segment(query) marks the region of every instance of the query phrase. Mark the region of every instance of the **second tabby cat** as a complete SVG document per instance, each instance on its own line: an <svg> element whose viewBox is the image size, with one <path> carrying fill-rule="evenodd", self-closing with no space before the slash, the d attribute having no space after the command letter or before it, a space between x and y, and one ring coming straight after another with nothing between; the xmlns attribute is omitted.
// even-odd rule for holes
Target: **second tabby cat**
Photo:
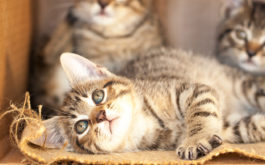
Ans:
<svg viewBox="0 0 265 165"><path fill-rule="evenodd" d="M63 105L56 116L43 122L47 129L45 135L33 143L43 146L44 141L47 148L59 148L67 144L66 150L83 153L98 153L129 152L143 150L168 149L175 149L179 158L192 160L207 154L224 141L235 143L248 143L265 141L265 94L263 90L265 86L265 78L245 74L239 70L221 65L213 60L193 55L187 52L164 49L152 51L137 59L128 66L124 74L127 78L115 75L104 68L91 62L83 57L67 53L61 56L61 62L73 89L68 93Z"/></svg>
<svg viewBox="0 0 265 165"><path fill-rule="evenodd" d="M225 18L221 24L220 23L219 36L217 46L217 56L221 62L240 68L248 72L255 74L265 74L265 1L259 0L228 0L227 3L230 2L226 10L225 14Z"/></svg>
<svg viewBox="0 0 265 165"><path fill-rule="evenodd" d="M32 94L35 104L43 104L49 107L56 107L62 103L64 93L71 89L65 75L59 63L59 55L65 51L78 53L94 62L99 63L115 73L119 72L128 61L136 57L138 54L152 48L161 46L164 42L161 31L159 22L155 12L152 0L77 0L75 6L69 11L67 19L59 25L48 44L44 48L41 58L45 63L34 68L36 70L31 84L32 88Z"/></svg>

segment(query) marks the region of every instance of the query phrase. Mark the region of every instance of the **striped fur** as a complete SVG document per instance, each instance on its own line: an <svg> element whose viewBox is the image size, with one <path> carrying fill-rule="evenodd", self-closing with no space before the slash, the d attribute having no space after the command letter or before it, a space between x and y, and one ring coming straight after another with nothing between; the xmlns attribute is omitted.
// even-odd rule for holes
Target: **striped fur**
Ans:
<svg viewBox="0 0 265 165"><path fill-rule="evenodd" d="M174 50L161 48L148 53L131 62L123 73L124 77L116 76L83 58L75 55L67 54L62 56L62 63L70 81L73 87L72 91L68 93L63 106L59 112L58 116L44 122L47 127L59 123L62 127L64 140L68 142L68 150L84 153L103 153L161 149L175 149L178 156L183 159L196 159L208 153L221 144L223 140L233 143L248 143L265 141L265 117L264 113L265 103L264 95L265 78L246 74L239 70L222 65L213 59L204 58L179 50ZM81 135L77 134L73 126L81 119L83 115L90 121L88 131ZM105 91L106 100L96 106L91 100L92 94L97 88ZM105 113L106 120L96 120L103 109ZM79 70L72 70L73 65ZM83 79L77 82L72 79ZM83 73L79 74L82 69Z"/></svg>
<svg viewBox="0 0 265 165"><path fill-rule="evenodd" d="M75 52L89 59L106 67L111 71L116 73L130 60L136 57L139 53L147 50L151 48L160 46L164 44L164 40L158 19L154 10L151 0L92 0L78 0L73 8L69 10L67 17L58 27L55 31L50 40L44 48L39 57L43 61L42 66L38 64L35 68L35 72L32 82L32 91L35 104L43 104L48 107L52 107L62 103L64 93L70 90L69 85L59 63L59 57L62 52ZM105 5L103 9L99 6Z"/></svg>
<svg viewBox="0 0 265 165"><path fill-rule="evenodd" d="M240 68L245 71L249 72L253 74L265 74L265 3L261 1L253 0L233 0L234 4L236 2L240 5L233 6L232 0L228 0L231 4L227 5L226 14L224 20L220 23L219 28L216 53L219 60L223 63L231 65L231 66Z"/></svg>

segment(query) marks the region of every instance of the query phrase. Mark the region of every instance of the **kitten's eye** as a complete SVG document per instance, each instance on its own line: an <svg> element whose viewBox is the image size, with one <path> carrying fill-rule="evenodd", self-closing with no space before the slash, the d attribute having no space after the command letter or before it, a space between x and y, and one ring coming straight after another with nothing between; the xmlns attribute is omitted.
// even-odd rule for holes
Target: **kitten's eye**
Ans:
<svg viewBox="0 0 265 165"><path fill-rule="evenodd" d="M243 40L247 38L247 35L245 31L241 30L236 30L235 33L236 33L236 37L241 40Z"/></svg>
<svg viewBox="0 0 265 165"><path fill-rule="evenodd" d="M95 103L95 104L99 104L103 101L104 97L104 91L102 90L95 90L92 94L92 98Z"/></svg>
<svg viewBox="0 0 265 165"><path fill-rule="evenodd" d="M81 134L85 132L88 127L88 121L86 120L80 120L82 121L78 121L75 125L75 131L79 134Z"/></svg>

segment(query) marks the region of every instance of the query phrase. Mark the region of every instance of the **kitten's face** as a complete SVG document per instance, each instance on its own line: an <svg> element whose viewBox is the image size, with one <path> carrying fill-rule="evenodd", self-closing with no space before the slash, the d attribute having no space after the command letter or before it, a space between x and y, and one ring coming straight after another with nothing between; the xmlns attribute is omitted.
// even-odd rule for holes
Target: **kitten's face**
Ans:
<svg viewBox="0 0 265 165"><path fill-rule="evenodd" d="M58 130L53 132L48 132L48 143L60 141L56 139L63 139L68 142L68 149L76 152L93 153L104 153L124 150L124 143L132 125L133 110L135 106L134 94L132 86L129 80L115 76L105 69L90 62L82 57L70 55L62 57L62 64L71 84L74 87L72 91L68 93L63 106L59 113L59 117L55 117L46 121L45 124L49 129L53 124ZM60 136L59 132L64 132ZM58 144L53 145L58 147ZM64 131L57 131L60 129Z"/></svg>
<svg viewBox="0 0 265 165"><path fill-rule="evenodd" d="M116 37L130 34L133 31L139 26L149 12L151 1L149 0L78 0L75 6L74 11L75 16L85 22L89 24L90 28L94 31L108 37Z"/></svg>
<svg viewBox="0 0 265 165"><path fill-rule="evenodd" d="M121 150L124 146L124 141L127 136L131 126L132 120L133 106L134 108L133 96L131 92L129 83L120 79L112 78L108 79L86 84L75 89L76 92L71 92L66 100L66 105L62 108L73 115L65 124L65 128L73 146L74 151L83 152L102 153Z"/></svg>
<svg viewBox="0 0 265 165"><path fill-rule="evenodd" d="M265 3L257 3L249 4L245 2L234 11L234 13L229 15L224 22L222 26L221 33L219 34L218 53L218 58L223 62L235 66L239 67L244 70L252 73L259 74L265 73ZM239 0L233 0L236 1L241 1Z"/></svg>

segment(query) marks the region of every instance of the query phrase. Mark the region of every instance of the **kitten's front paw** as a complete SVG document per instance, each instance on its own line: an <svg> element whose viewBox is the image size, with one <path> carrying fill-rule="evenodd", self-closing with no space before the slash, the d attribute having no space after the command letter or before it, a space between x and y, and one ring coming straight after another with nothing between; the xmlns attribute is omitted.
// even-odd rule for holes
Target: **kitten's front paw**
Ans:
<svg viewBox="0 0 265 165"><path fill-rule="evenodd" d="M182 159L189 160L194 160L206 155L215 148L221 145L222 143L222 139L217 135L213 135L209 140L205 138L206 139L199 139L196 141L187 139L184 143L177 148L176 152L178 156Z"/></svg>

